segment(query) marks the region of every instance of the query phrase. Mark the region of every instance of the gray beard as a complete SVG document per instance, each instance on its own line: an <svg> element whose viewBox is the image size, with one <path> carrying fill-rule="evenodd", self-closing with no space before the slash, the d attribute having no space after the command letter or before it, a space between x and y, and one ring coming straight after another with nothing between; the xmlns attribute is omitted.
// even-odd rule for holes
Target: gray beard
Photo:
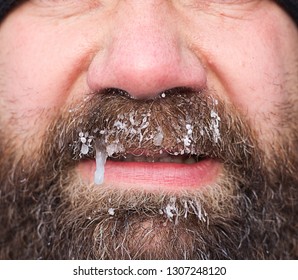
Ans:
<svg viewBox="0 0 298 280"><path fill-rule="evenodd" d="M114 96L106 101L101 100L100 106L96 102L89 104L70 120L63 114L53 122L50 131L43 140L44 144L36 154L36 158L26 156L18 158L15 154L16 149L8 140L0 143L1 158L0 163L1 194L0 199L0 238L1 242L0 259L294 259L298 258L297 237L297 187L298 183L297 170L297 129L293 127L291 136L271 148L270 159L259 147L253 133L241 118L223 107L219 109L222 122L221 133L222 137L220 145L215 145L208 137L197 142L199 152L221 160L225 169L217 182L201 190L177 194L161 193L157 194L130 190L116 191L109 187L103 188L92 185L88 186L81 182L74 169L77 159L69 149L76 136L78 123L87 123L86 127L80 129L86 131L90 130L90 125L100 127L107 114L115 121L119 114L111 115L110 108L122 108L125 113L130 107L135 111L135 104L125 106L114 103ZM174 108L177 104L183 104L189 115L189 107L183 94L169 100L169 104L161 104L171 109L173 120L170 124L175 126L175 118L180 119L176 126L181 125L181 119L176 117L182 109L176 112ZM199 111L208 111L200 124L209 122L208 100L195 100L195 104L203 104ZM88 112L95 112L95 107L102 107L100 114L87 117ZM147 105L152 109L152 104L136 104L146 110ZM171 143L172 132L165 137ZM128 142L124 137L118 135L119 139ZM162 131L172 131L164 126ZM133 147L135 142L131 142L129 148ZM193 119L199 118L194 114ZM169 149L178 147L164 147Z"/></svg>

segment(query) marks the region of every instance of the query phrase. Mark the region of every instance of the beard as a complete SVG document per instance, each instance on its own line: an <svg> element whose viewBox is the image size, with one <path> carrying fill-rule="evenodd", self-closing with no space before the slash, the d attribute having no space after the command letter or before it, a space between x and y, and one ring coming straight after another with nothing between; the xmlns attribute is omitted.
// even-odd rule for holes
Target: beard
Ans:
<svg viewBox="0 0 298 280"><path fill-rule="evenodd" d="M8 137L0 142L0 178L1 182L0 203L0 259L294 259L298 258L297 233L297 165L297 107L279 108L281 132L275 134L274 140L266 145L260 141L260 132L252 128L248 120L234 108L209 91L197 91L187 88L177 88L166 92L153 100L134 100L125 92L115 89L109 89L91 95L81 103L61 110L52 118L42 138L32 147L32 139L24 140L22 156L13 138ZM149 159L155 159L157 154L163 153L168 158L178 157L198 162L207 158L220 161L223 167L215 182L202 188L175 192L151 192L135 188L116 189L106 184L100 185L83 182L76 170L77 163L96 158L96 154L104 151L109 160L122 160L126 157L135 160L138 156ZM7 135L2 124L1 135Z"/></svg>

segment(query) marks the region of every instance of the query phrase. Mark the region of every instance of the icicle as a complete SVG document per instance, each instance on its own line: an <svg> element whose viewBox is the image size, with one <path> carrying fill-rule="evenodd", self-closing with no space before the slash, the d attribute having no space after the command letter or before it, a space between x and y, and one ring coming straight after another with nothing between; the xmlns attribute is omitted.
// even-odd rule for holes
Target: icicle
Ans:
<svg viewBox="0 0 298 280"><path fill-rule="evenodd" d="M221 138L220 133L219 126L220 128L220 120L221 120L217 112L213 110L211 110L211 121L210 128L213 133L213 139L215 143L218 143Z"/></svg>
<svg viewBox="0 0 298 280"><path fill-rule="evenodd" d="M103 184L104 180L105 162L106 164L107 154L105 148L103 145L95 145L96 147L96 168L94 176L94 182L96 185L100 185Z"/></svg>
<svg viewBox="0 0 298 280"><path fill-rule="evenodd" d="M108 211L109 215L114 216L115 214L115 209L113 208L109 208Z"/></svg>
<svg viewBox="0 0 298 280"><path fill-rule="evenodd" d="M87 155L89 151L89 149L88 144L87 146L84 142L81 147L81 151L80 151L82 155Z"/></svg>
<svg viewBox="0 0 298 280"><path fill-rule="evenodd" d="M162 131L161 128L158 128L158 132L157 133L154 137L153 140L153 144L156 146L161 146L163 141L164 136Z"/></svg>

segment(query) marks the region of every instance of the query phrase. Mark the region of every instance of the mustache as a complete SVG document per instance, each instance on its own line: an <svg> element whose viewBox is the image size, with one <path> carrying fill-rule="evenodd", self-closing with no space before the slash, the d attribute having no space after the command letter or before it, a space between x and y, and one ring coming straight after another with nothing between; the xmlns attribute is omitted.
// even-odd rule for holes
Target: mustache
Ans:
<svg viewBox="0 0 298 280"><path fill-rule="evenodd" d="M162 155L188 157L194 157L198 160L206 157L219 159L225 162L233 161L236 165L245 159L250 162L254 148L253 133L248 125L242 121L243 117L238 114L235 110L227 107L221 99L207 90L199 90L182 87L164 91L155 98L146 100L134 99L128 93L118 89L110 88L89 95L82 103L73 105L65 109L49 127L48 139L44 142L50 152L47 158L57 159L65 165L73 165L78 160L95 158L96 150L104 150L109 158L122 158L130 155L135 156L157 157Z"/></svg>

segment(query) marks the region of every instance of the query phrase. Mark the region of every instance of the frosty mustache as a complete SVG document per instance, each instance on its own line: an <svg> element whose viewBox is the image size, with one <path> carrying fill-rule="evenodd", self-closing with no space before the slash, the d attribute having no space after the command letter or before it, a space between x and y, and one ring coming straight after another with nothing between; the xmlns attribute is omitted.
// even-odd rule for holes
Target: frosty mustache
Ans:
<svg viewBox="0 0 298 280"><path fill-rule="evenodd" d="M69 109L62 115L51 130L59 132L51 135L58 135L58 139L51 140L52 143L59 143L58 151L70 164L87 158L96 160L95 184L101 184L104 179L104 167L106 160L137 161L178 161L187 163L196 162L205 158L217 158L226 162L229 158L238 161L249 155L252 145L249 139L247 130L237 116L228 114L223 103L208 91L199 91L188 88L176 88L161 93L157 98L148 100L132 99L127 92L117 89L107 89L103 91L91 94L83 103Z"/></svg>

